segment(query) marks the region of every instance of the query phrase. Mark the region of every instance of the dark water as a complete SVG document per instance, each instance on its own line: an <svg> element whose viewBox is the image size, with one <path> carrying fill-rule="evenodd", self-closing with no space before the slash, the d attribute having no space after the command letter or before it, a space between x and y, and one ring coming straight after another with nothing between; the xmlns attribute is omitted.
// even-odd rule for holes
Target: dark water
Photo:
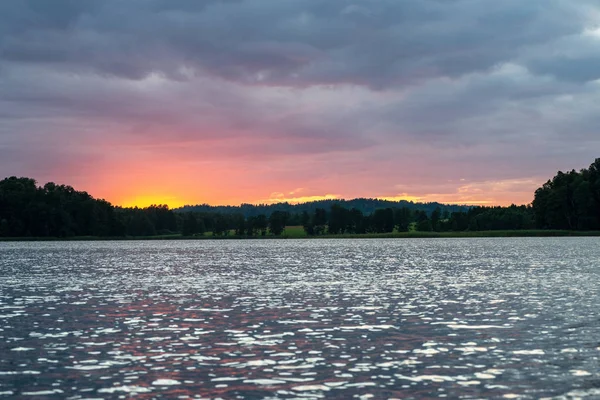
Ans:
<svg viewBox="0 0 600 400"><path fill-rule="evenodd" d="M322 240L146 242L0 243L0 398L241 398L376 398L600 398L600 240L593 238L525 239Z"/></svg>

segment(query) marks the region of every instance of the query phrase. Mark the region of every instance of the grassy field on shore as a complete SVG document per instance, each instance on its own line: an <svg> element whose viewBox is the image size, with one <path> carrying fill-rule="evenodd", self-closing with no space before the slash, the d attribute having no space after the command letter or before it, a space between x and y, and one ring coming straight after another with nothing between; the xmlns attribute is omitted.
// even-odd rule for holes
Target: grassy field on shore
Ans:
<svg viewBox="0 0 600 400"><path fill-rule="evenodd" d="M315 237L307 236L302 226L287 227L281 238L465 238L488 237L546 237L569 236L600 236L600 231L579 231L557 230L509 230L487 231L438 232L421 232L413 230L406 232L378 233L356 234L323 235Z"/></svg>
<svg viewBox="0 0 600 400"><path fill-rule="evenodd" d="M512 230L445 232L422 232L416 231L384 233L351 234L308 236L302 226L287 226L282 236L256 236L250 237L231 234L226 236L213 236L209 231L203 235L185 236L178 234L147 236L108 237L82 236L65 238L43 237L28 237L0 238L0 241L64 241L107 240L203 240L252 239L256 240L273 239L313 239L374 238L475 238L502 237L539 237L600 236L600 231L541 230Z"/></svg>

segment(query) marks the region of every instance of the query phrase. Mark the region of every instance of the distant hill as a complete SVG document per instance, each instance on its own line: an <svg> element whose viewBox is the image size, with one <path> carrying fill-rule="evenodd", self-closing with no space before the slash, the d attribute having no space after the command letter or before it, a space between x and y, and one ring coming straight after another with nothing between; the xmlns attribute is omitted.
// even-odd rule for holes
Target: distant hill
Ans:
<svg viewBox="0 0 600 400"><path fill-rule="evenodd" d="M262 214L268 216L276 211L285 211L291 213L301 213L305 211L311 214L318 208L329 210L333 204L337 204L348 209L355 208L367 215L371 214L377 209L406 207L412 210L420 210L431 214L438 206L443 214L445 210L450 213L455 212L465 212L472 207L463 205L448 205L435 202L427 203L416 203L404 200L398 201L391 201L378 199L364 198L358 198L350 200L337 199L333 200L323 200L297 204L284 203L255 205L251 204L243 204L239 206L212 206L207 204L195 205L187 205L173 210L176 212L214 212L226 214L242 214L246 217L256 216Z"/></svg>

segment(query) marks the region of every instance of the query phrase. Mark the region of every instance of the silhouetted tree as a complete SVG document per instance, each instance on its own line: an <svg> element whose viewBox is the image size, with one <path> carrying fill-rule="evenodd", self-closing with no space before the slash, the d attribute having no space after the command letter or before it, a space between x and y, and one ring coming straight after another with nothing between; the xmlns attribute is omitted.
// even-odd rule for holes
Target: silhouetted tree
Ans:
<svg viewBox="0 0 600 400"><path fill-rule="evenodd" d="M235 235L240 236L247 234L247 226L245 218L244 218L243 214L239 213L233 216L233 220L235 232Z"/></svg>
<svg viewBox="0 0 600 400"><path fill-rule="evenodd" d="M301 223L307 235L312 236L314 235L314 225L312 220L308 212L307 211L303 211L301 215Z"/></svg>
<svg viewBox="0 0 600 400"><path fill-rule="evenodd" d="M146 214L142 209L135 208L134 211L130 217L129 222L127 225L127 234L131 236L150 236L156 234L156 229L152 224L149 218Z"/></svg>
<svg viewBox="0 0 600 400"><path fill-rule="evenodd" d="M198 222L195 214L191 212L187 212L189 213L185 213L185 215L182 228L182 235L186 236L190 236L199 233L198 224Z"/></svg>
<svg viewBox="0 0 600 400"><path fill-rule="evenodd" d="M145 214L147 215L158 234L167 234L175 232L177 229L177 223L176 218L174 214L167 205L152 205L144 209Z"/></svg>
<svg viewBox="0 0 600 400"><path fill-rule="evenodd" d="M438 231L440 230L441 210L438 206L432 213L431 216L431 226L433 231Z"/></svg>
<svg viewBox="0 0 600 400"><path fill-rule="evenodd" d="M7 220L6 219L2 219L1 221L0 219L0 236L3 237L8 237L10 234L10 228Z"/></svg>
<svg viewBox="0 0 600 400"><path fill-rule="evenodd" d="M416 214L416 225L415 229L418 231L424 232L428 232L432 231L432 227L431 222L426 212L422 211L417 211Z"/></svg>
<svg viewBox="0 0 600 400"><path fill-rule="evenodd" d="M260 232L261 236L266 236L267 231L268 227L268 221L266 215L262 214L261 214L257 216L256 217L255 222L255 226L258 231Z"/></svg>
<svg viewBox="0 0 600 400"><path fill-rule="evenodd" d="M314 234L316 235L320 235L324 233L325 233L325 228L327 224L327 215L326 210L321 208L317 208L315 211L312 222Z"/></svg>
<svg viewBox="0 0 600 400"><path fill-rule="evenodd" d="M269 229L272 234L278 236L282 234L285 228L287 219L288 217L288 213L280 211L275 211L269 216L268 221Z"/></svg>
<svg viewBox="0 0 600 400"><path fill-rule="evenodd" d="M348 219L347 232L351 233L362 234L366 233L367 229L365 218L362 212L359 209L353 208L349 211Z"/></svg>
<svg viewBox="0 0 600 400"><path fill-rule="evenodd" d="M345 232L350 224L349 218L350 214L348 210L342 207L338 204L333 204L331 207L328 228L328 234L341 234Z"/></svg>
<svg viewBox="0 0 600 400"><path fill-rule="evenodd" d="M396 229L400 232L407 232L409 229L411 221L411 213L410 209L406 207L401 207L403 208L398 208L394 210L394 220Z"/></svg>
<svg viewBox="0 0 600 400"><path fill-rule="evenodd" d="M386 233L393 232L394 226L395 225L394 218L394 211L390 207L385 209L380 209L376 210L372 216L372 230L377 233Z"/></svg>
<svg viewBox="0 0 600 400"><path fill-rule="evenodd" d="M540 188L536 190L534 200L532 204L536 223L539 228L560 229L576 229L581 230L600 229L600 182L599 177L600 159L596 159L589 167L578 172L574 170L566 173L559 171L555 177L548 181Z"/></svg>
<svg viewBox="0 0 600 400"><path fill-rule="evenodd" d="M229 229L228 222L225 216L221 214L217 214L215 217L214 221L213 232L213 236L225 236L229 235Z"/></svg>

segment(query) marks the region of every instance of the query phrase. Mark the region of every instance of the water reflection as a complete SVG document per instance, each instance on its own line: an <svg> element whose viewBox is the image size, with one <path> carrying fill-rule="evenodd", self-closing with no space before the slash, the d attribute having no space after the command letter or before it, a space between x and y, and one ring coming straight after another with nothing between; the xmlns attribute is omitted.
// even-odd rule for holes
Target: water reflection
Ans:
<svg viewBox="0 0 600 400"><path fill-rule="evenodd" d="M0 398L20 397L51 398L114 398L134 396L141 399L161 397L198 398L491 398L600 397L598 358L600 351L600 320L597 315L600 250L595 239L546 239L221 241L181 242L0 243Z"/></svg>

